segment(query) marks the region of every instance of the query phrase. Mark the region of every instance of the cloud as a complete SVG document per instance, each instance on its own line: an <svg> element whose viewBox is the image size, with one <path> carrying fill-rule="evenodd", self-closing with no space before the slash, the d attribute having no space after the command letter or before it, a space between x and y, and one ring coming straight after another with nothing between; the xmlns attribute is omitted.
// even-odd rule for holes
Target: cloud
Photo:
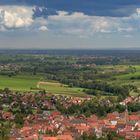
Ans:
<svg viewBox="0 0 140 140"><path fill-rule="evenodd" d="M127 27L123 28L119 27L118 30L120 32L130 32L134 30L135 29L131 27Z"/></svg>
<svg viewBox="0 0 140 140"><path fill-rule="evenodd" d="M140 8L137 8L136 11L139 16L140 16Z"/></svg>
<svg viewBox="0 0 140 140"><path fill-rule="evenodd" d="M41 14L40 11L37 10L35 15L39 17L42 13L42 16L47 17L47 16L56 14L56 11L67 11L68 13L79 12L83 13L90 16L101 16L120 17L127 17L133 14L138 6L139 8L140 6L140 1L138 0L98 0L82 0L82 3L81 0L0 0L0 5L27 5L31 6L44 7L44 9Z"/></svg>
<svg viewBox="0 0 140 140"><path fill-rule="evenodd" d="M58 15L56 15L48 16L47 20L48 26L48 28L52 29L55 33L68 34L80 36L82 35L87 36L93 36L94 34L101 33L120 33L125 32L123 33L132 32L139 29L138 27L140 20L137 11L132 15L128 17L113 17L95 16L90 16L80 12L75 12L71 14L66 11L57 11Z"/></svg>
<svg viewBox="0 0 140 140"><path fill-rule="evenodd" d="M123 36L126 38L133 38L133 35L127 34Z"/></svg>
<svg viewBox="0 0 140 140"><path fill-rule="evenodd" d="M28 31L36 30L40 31L44 31L48 30L47 27L47 20L45 18L41 17L35 19L33 18L34 12L35 7L27 6L0 6L0 31L7 31L11 30L28 29Z"/></svg>
<svg viewBox="0 0 140 140"><path fill-rule="evenodd" d="M29 32L33 30L38 31L47 31L52 32L52 33L61 35L66 34L73 35L81 37L87 37L92 36L99 33L107 34L112 33L126 33L130 32L130 33L140 29L140 8L136 8L134 13L131 15L127 17L116 17L100 16L88 15L83 12L70 12L62 10L63 11L55 11L56 14L49 15L48 13L47 17L40 14L44 11L44 15L46 15L49 9L45 7L24 6L20 6L18 5L16 6L0 6L0 31L13 30L27 28ZM37 14L35 16L35 11L38 11L38 17Z"/></svg>
<svg viewBox="0 0 140 140"><path fill-rule="evenodd" d="M39 26L39 31L48 31L48 28L45 26L41 26L40 28Z"/></svg>
<svg viewBox="0 0 140 140"><path fill-rule="evenodd" d="M33 21L32 17L33 11L32 13L32 8L28 7L18 6L0 6L0 28L3 29L10 29L28 27L32 25Z"/></svg>

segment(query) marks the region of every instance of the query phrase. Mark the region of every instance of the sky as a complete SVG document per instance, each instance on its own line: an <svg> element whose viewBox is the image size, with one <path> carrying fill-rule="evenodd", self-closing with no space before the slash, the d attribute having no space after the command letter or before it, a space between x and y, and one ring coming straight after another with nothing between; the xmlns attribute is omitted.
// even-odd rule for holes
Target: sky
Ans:
<svg viewBox="0 0 140 140"><path fill-rule="evenodd" d="M0 48L5 49L56 49L136 49L140 49L140 0L0 0Z"/></svg>

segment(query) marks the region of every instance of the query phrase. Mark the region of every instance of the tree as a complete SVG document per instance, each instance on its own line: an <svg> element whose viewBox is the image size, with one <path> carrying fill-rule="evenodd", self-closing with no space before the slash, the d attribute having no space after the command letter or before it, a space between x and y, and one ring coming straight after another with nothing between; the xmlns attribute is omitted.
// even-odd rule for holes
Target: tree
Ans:
<svg viewBox="0 0 140 140"><path fill-rule="evenodd" d="M24 123L23 117L24 116L20 114L16 114L15 117L15 123L19 126L21 127Z"/></svg>

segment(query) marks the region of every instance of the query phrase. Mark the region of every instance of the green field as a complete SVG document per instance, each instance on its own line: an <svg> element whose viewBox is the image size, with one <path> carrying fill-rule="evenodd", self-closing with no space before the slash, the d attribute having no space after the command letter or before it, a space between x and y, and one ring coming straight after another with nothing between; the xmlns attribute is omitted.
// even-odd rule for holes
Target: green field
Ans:
<svg viewBox="0 0 140 140"><path fill-rule="evenodd" d="M140 80L139 79L131 80L131 77L136 77L140 76L140 65L134 65L132 66L136 68L136 72L132 73L124 74L120 74L114 77L117 79L113 81L110 81L114 84L119 85L130 84L134 85L138 87L139 90L140 88ZM129 94L134 96L139 94L140 93L136 93L132 92Z"/></svg>
<svg viewBox="0 0 140 140"><path fill-rule="evenodd" d="M84 93L82 88L74 88L76 87L71 88L66 85L61 84L57 82L44 82L46 83L39 86L41 89L45 89L47 92L57 94L72 95L85 96L85 93Z"/></svg>
<svg viewBox="0 0 140 140"><path fill-rule="evenodd" d="M30 91L31 89L35 89L35 91L37 90L37 86L39 82L40 81L44 78L43 77L42 75L35 75L24 73L25 74L20 74L16 76L8 77L9 76L4 76L0 75L0 89L8 88L12 90L19 91ZM59 94L72 95L85 96L85 93L81 92L84 90L80 88L71 88L66 85L63 85L59 83L59 84L53 81L48 81L50 82L46 82L48 83L44 85L40 85L39 89L45 89L48 93Z"/></svg>
<svg viewBox="0 0 140 140"><path fill-rule="evenodd" d="M42 79L44 79L44 75L40 74L34 75L30 73L21 73L19 74L11 77L2 75L0 75L0 89L8 88L12 90L21 91L32 91L30 90L37 91L43 89L45 89L48 93L59 94L71 95L84 96L86 95L81 88L74 88L76 87L71 88L66 85L64 85L55 81L47 81ZM140 65L134 65L132 66L136 68L136 72L132 73L120 73L116 75L111 74L111 78L103 79L101 80L105 80L105 81L113 84L114 85L118 85L131 84L136 85L140 90L140 80L138 79L132 80L129 78L136 76L140 76ZM116 68L117 69L123 69L129 67L128 65L118 65L114 66L112 65L109 65L105 66L99 66L99 67L102 71L103 69L105 73L111 73L111 70ZM43 82L46 84L40 84L38 88L38 84L39 82ZM140 93L138 93L131 93L131 95L136 95ZM116 79L113 79L114 78Z"/></svg>
<svg viewBox="0 0 140 140"><path fill-rule="evenodd" d="M117 76L116 77L123 80L131 80L129 79L133 76L140 76L140 65L134 65L132 66L136 68L136 72L135 73L121 74ZM127 64L126 67L128 67Z"/></svg>
<svg viewBox="0 0 140 140"><path fill-rule="evenodd" d="M41 77L39 76L35 76L28 74L19 74L21 75L13 76L14 77L2 76L0 74L0 89L8 88L12 90L28 91L32 88L36 88L37 83Z"/></svg>

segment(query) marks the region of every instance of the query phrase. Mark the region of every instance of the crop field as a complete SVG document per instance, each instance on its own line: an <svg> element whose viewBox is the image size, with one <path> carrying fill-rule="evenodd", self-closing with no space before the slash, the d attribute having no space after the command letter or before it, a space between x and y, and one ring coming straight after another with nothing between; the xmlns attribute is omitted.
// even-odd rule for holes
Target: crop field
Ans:
<svg viewBox="0 0 140 140"><path fill-rule="evenodd" d="M85 94L81 88L71 88L66 85L64 85L60 83L53 81L48 81L43 82L41 81L43 77L42 75L33 75L29 74L25 73L27 74L22 74L15 76L10 77L6 76L4 76L0 75L0 89L8 88L12 90L19 91L26 91L35 90L33 91L44 89L49 93L58 94L72 95L85 96Z"/></svg>
<svg viewBox="0 0 140 140"><path fill-rule="evenodd" d="M8 88L12 90L24 91L28 91L32 89L30 88L36 88L36 85L40 78L39 76L35 76L27 74L20 74L22 75L12 76L13 77L4 76L0 75L0 89Z"/></svg>
<svg viewBox="0 0 140 140"><path fill-rule="evenodd" d="M127 80L125 81L130 80L131 82L131 77L136 77L140 76L140 65L136 65L132 66L136 69L136 72L129 73L127 74L123 74L123 73L118 75L117 77L116 75L116 78L122 80ZM140 81L140 80L139 79L139 81Z"/></svg>
<svg viewBox="0 0 140 140"><path fill-rule="evenodd" d="M0 75L0 89L8 88L12 90L21 91L36 91L45 89L48 93L59 94L71 95L75 96L85 96L86 94L84 93L82 88L70 87L56 81L44 80L44 76L45 75L41 74L34 75L30 73L21 73L11 77L4 75ZM114 65L116 66L110 65L106 65L108 66L99 66L100 72L106 72L103 74L110 73L111 77L106 79L106 78L101 80L105 80L105 81L113 84L114 85L118 85L131 84L137 86L140 90L140 79L131 79L131 77L140 77L140 65L133 65L134 68L135 66L136 71L132 73L133 72L125 73L113 74L114 71L124 71L130 66L126 65ZM132 95L136 95L140 93L134 93L134 92L130 94Z"/></svg>
<svg viewBox="0 0 140 140"><path fill-rule="evenodd" d="M85 96L85 93L84 93L82 88L78 88L72 87L74 88L69 87L66 85L62 84L58 82L39 82L37 87L43 89L45 89L47 92L56 94L71 95L77 96L75 95L81 96Z"/></svg>
<svg viewBox="0 0 140 140"><path fill-rule="evenodd" d="M130 79L133 77L140 77L140 65L133 65L134 68L135 66L136 72L132 73L124 74L123 73L116 76L114 77L117 78L113 81L110 81L114 84L119 85L130 84L134 85L138 87L139 90L140 88L140 79ZM130 94L135 96L136 95L140 93L131 92Z"/></svg>

